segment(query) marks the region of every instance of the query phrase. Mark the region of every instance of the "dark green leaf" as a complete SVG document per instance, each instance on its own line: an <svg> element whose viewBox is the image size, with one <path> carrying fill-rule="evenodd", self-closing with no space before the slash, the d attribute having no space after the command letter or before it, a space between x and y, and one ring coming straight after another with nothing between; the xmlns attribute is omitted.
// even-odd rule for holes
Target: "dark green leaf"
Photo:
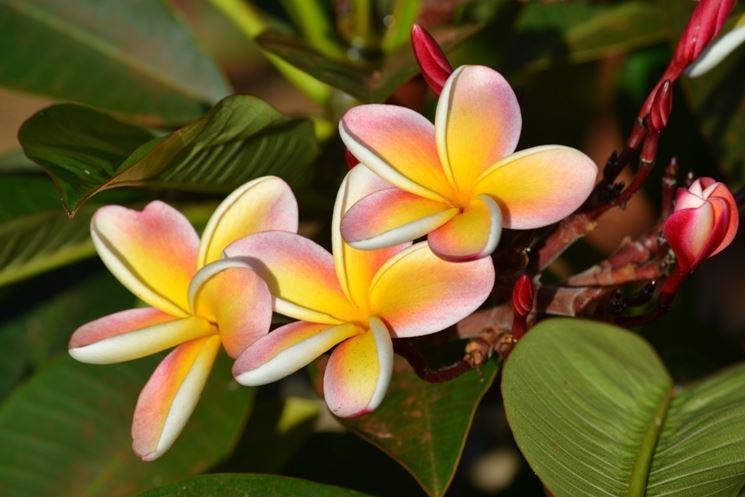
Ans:
<svg viewBox="0 0 745 497"><path fill-rule="evenodd" d="M59 496L116 497L129 495L204 471L228 455L241 431L253 397L253 389L239 388L232 380L229 360L223 357L217 361L202 398L184 432L168 453L155 462L146 463L138 459L131 451L130 427L132 414L138 393L158 362L154 357L118 365L96 366L80 364L65 355L54 361L7 399L0 410L0 494L11 496Z"/></svg>
<svg viewBox="0 0 745 497"><path fill-rule="evenodd" d="M204 476L165 487L159 488L141 494L137 497L284 497L370 497L365 494L342 488L289 477L266 475L213 474Z"/></svg>
<svg viewBox="0 0 745 497"><path fill-rule="evenodd" d="M374 412L358 419L339 419L342 424L356 434L380 448L410 472L431 497L444 495L451 482L458 465L475 409L495 378L498 368L494 361L489 362L479 371L471 371L453 380L442 383L429 383L419 379L405 360L396 356L395 369L389 389L383 402Z"/></svg>
<svg viewBox="0 0 745 497"><path fill-rule="evenodd" d="M704 381L683 388L675 386L655 352L637 335L606 324L580 320L558 319L542 322L531 330L510 355L504 368L502 390L508 420L521 450L534 470L556 497L596 497L600 495L626 497L699 497L704 496L733 497L745 483L745 392L745 365L738 366Z"/></svg>
<svg viewBox="0 0 745 497"><path fill-rule="evenodd" d="M365 102L383 102L402 84L417 74L419 70L410 47L406 46L389 55L379 69L371 69L328 59L296 39L281 32L268 30L257 37L257 42L266 50L278 56L304 72ZM433 34L445 51L449 51L479 30L481 26L468 25L433 30Z"/></svg>
<svg viewBox="0 0 745 497"><path fill-rule="evenodd" d="M515 32L506 51L505 69L533 70L540 69L557 62L584 62L626 52L664 40L666 35L657 7L653 4L635 1L621 3L617 5L585 2L563 3L530 3L525 6L515 26Z"/></svg>
<svg viewBox="0 0 745 497"><path fill-rule="evenodd" d="M143 118L179 122L195 118L203 112L205 105L212 104L231 92L215 63L197 45L189 32L163 0L132 0L124 2L103 2L91 0L71 0L63 2L51 0L4 0L0 5L0 85L24 91L82 103Z"/></svg>
<svg viewBox="0 0 745 497"><path fill-rule="evenodd" d="M125 186L135 186L221 193L227 193L250 179L269 174L275 174L296 185L306 181L310 174L308 168L317 153L312 123L306 120L285 117L260 99L248 96L231 96L222 101L203 117L165 137L154 138L144 130L117 121L94 110L72 105L52 106L31 117L20 130L19 139L27 155L46 169L60 189L66 209L74 214L85 201L100 191Z"/></svg>

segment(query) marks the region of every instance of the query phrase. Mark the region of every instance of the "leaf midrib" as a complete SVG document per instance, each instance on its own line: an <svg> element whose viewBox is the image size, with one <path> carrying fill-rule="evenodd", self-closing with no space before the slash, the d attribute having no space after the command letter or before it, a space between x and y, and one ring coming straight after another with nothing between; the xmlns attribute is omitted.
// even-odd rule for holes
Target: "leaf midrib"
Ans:
<svg viewBox="0 0 745 497"><path fill-rule="evenodd" d="M145 64L140 63L138 59L129 57L115 46L81 30L77 30L73 25L49 15L39 8L34 8L30 2L18 3L14 2L6 4L9 9L13 9L23 16L36 20L54 31L65 34L98 52L122 63L150 79L163 85L163 87L172 89L184 96L194 99L198 102L203 101L215 102L213 98L198 94L189 88L178 85L179 81L162 77L161 73Z"/></svg>
<svg viewBox="0 0 745 497"><path fill-rule="evenodd" d="M645 497L647 489L647 482L657 444L673 399L678 391L677 387L671 386L666 389L650 421L637 453L629 480L629 486L628 497Z"/></svg>

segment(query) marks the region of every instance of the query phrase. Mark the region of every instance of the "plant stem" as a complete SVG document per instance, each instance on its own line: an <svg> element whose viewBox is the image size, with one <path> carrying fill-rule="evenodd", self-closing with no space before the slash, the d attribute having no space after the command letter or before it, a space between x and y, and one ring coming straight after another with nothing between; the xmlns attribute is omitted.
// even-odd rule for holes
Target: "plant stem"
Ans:
<svg viewBox="0 0 745 497"><path fill-rule="evenodd" d="M260 12L250 4L242 0L209 0L219 10L248 37L252 40L267 29L267 24ZM328 100L332 93L331 87L296 68L277 56L269 53L261 49L262 53L266 56L268 61L289 81L308 97L319 103L323 104Z"/></svg>

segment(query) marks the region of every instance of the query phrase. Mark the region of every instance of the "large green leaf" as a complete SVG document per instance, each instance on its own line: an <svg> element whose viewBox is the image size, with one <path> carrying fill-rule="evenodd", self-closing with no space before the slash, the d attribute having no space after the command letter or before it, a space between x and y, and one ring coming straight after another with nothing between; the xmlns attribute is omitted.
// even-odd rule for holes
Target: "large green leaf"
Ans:
<svg viewBox="0 0 745 497"><path fill-rule="evenodd" d="M289 477L269 475L231 474L214 474L203 476L176 484L140 493L137 497L285 497L294 496L303 497L371 497L352 490L342 488Z"/></svg>
<svg viewBox="0 0 745 497"><path fill-rule="evenodd" d="M24 91L82 103L142 118L181 122L198 117L210 105L232 92L215 64L197 45L191 35L163 0L131 0L123 2L104 2L92 0L70 0L62 2L53 0L1 0L0 5L0 85Z"/></svg>
<svg viewBox="0 0 745 497"><path fill-rule="evenodd" d="M494 361L488 363L479 371L473 370L453 380L441 383L430 383L420 380L405 360L396 357L394 375L383 403L372 413L357 419L340 419L341 423L350 430L384 451L410 472L428 494L433 497L444 495L451 482L458 465L476 408L496 376L498 368Z"/></svg>
<svg viewBox="0 0 745 497"><path fill-rule="evenodd" d="M557 62L584 62L622 53L665 40L666 32L657 7L647 2L634 1L620 3L616 5L585 2L562 3L530 3L524 7L519 17L506 54L505 63L507 69L532 70L540 69Z"/></svg>
<svg viewBox="0 0 745 497"><path fill-rule="evenodd" d="M131 450L130 427L132 414L138 393L157 363L156 357L117 365L95 366L80 364L65 355L54 361L7 399L0 410L0 494L10 496L61 496L112 497L125 496L205 471L229 454L242 429L253 398L253 390L239 387L231 379L229 359L222 357L217 361L202 398L184 432L168 453L155 462L146 463L138 459Z"/></svg>
<svg viewBox="0 0 745 497"><path fill-rule="evenodd" d="M278 175L292 184L299 184L309 179L308 167L315 157L316 146L312 123L308 120L285 117L260 99L248 96L231 96L222 101L203 117L165 137L154 138L144 130L121 122L91 109L73 105L52 106L31 117L20 129L19 139L28 157L43 166L52 177L60 190L66 209L73 215L86 200L100 191L125 186L177 189L191 191L227 193L248 180L268 174Z"/></svg>
<svg viewBox="0 0 745 497"><path fill-rule="evenodd" d="M278 56L299 69L322 81L343 91L364 102L383 102L402 84L417 74L419 70L410 47L406 46L388 55L380 68L368 68L328 59L299 40L278 31L267 30L256 39L262 48ZM433 34L445 51L449 51L478 31L482 27L475 25L433 29Z"/></svg>
<svg viewBox="0 0 745 497"><path fill-rule="evenodd" d="M687 387L676 386L652 348L637 335L609 325L583 320L558 319L543 322L531 330L510 355L504 368L502 389L507 417L518 445L534 470L556 497L589 497L608 496L631 497L702 497L736 497L745 483L745 373L745 363Z"/></svg>

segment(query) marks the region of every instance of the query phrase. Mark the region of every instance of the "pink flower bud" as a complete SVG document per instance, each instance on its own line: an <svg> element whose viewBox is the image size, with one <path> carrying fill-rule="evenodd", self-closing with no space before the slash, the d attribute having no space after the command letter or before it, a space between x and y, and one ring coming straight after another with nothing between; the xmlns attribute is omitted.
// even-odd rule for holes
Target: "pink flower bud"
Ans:
<svg viewBox="0 0 745 497"><path fill-rule="evenodd" d="M453 71L452 67L435 39L423 28L419 24L414 24L412 28L411 39L413 50L424 79L436 95L440 95L447 79Z"/></svg>
<svg viewBox="0 0 745 497"><path fill-rule="evenodd" d="M665 222L663 230L669 244L678 259L679 271L691 272L705 259L718 253L728 246L734 238L739 224L739 212L734 198L727 186L708 177L695 180L688 189L679 188L676 195L675 210Z"/></svg>
<svg viewBox="0 0 745 497"><path fill-rule="evenodd" d="M672 88L669 80L665 80L656 92L651 110L649 116L649 125L655 130L660 131L666 127L672 106Z"/></svg>

